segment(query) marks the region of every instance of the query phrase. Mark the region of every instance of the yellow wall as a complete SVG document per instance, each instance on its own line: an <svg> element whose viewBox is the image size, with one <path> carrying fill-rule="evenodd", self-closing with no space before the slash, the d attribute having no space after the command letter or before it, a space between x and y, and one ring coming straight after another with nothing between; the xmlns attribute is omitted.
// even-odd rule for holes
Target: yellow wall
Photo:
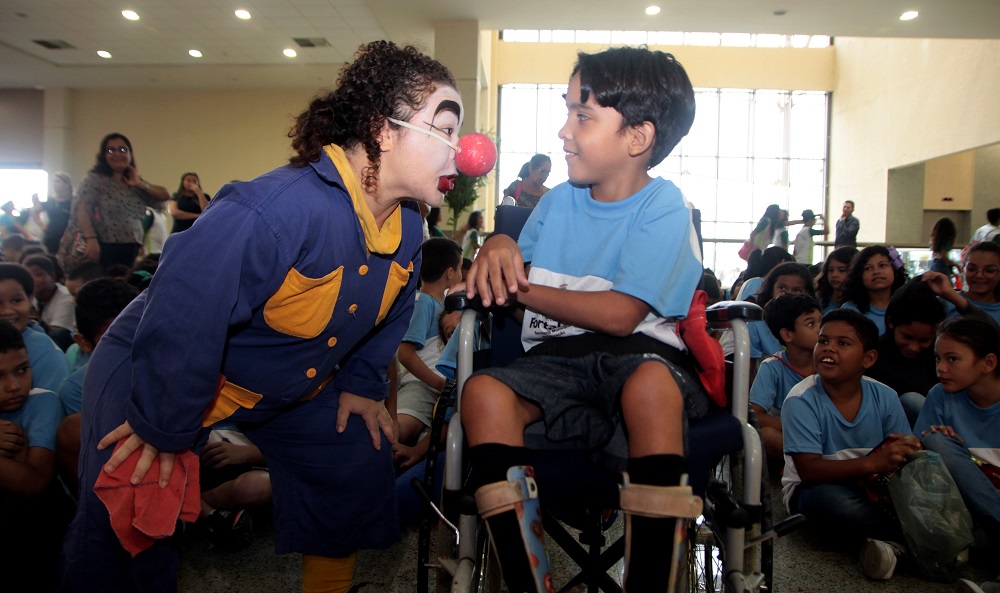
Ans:
<svg viewBox="0 0 1000 593"><path fill-rule="evenodd" d="M888 169L982 146L1000 140L1000 40L984 40L838 38L835 43L837 74L832 103L830 158L830 213L838 213L843 200L851 199L856 202L856 214L861 221L860 241L885 241ZM913 196L913 206L919 209L923 203L922 196Z"/></svg>
<svg viewBox="0 0 1000 593"><path fill-rule="evenodd" d="M672 53L685 68L694 86L712 88L737 88L828 91L833 89L835 78L834 49L830 48L817 49L709 47L687 46L651 46L651 48ZM567 82L578 52L596 53L607 47L591 44L501 42L496 43L495 60L497 65L496 85L512 83L563 84Z"/></svg>
<svg viewBox="0 0 1000 593"><path fill-rule="evenodd" d="M290 143L287 133L296 115L306 108L316 90L190 91L154 91L115 89L111 90L74 90L68 94L68 135L65 168L78 181L92 165L102 137L109 132L120 132L131 139L139 168L144 178L175 191L183 172L192 171L199 173L204 189L213 193L233 179L249 179L285 163L291 154Z"/></svg>

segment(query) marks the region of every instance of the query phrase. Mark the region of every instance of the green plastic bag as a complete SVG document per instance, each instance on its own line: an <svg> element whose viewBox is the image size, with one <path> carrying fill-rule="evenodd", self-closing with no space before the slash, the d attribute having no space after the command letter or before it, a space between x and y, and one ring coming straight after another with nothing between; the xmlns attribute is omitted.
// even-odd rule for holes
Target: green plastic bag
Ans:
<svg viewBox="0 0 1000 593"><path fill-rule="evenodd" d="M974 543L972 518L964 503L956 485L939 454L929 451L918 451L909 456L907 462L889 482L888 488L906 540L908 551L916 571L921 577L938 582L952 582L956 577L955 573L963 561L959 556Z"/></svg>

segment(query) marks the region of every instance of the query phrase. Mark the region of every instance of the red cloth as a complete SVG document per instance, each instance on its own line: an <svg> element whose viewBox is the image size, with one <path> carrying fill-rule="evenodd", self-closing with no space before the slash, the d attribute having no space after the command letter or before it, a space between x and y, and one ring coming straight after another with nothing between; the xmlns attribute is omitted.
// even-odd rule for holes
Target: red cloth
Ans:
<svg viewBox="0 0 1000 593"><path fill-rule="evenodd" d="M718 340L709 335L707 331L706 306L708 296L705 291L696 290L687 316L682 320L678 321L677 325L680 336L696 361L699 378L706 392L717 405L724 408L729 404L725 391L725 361L722 347Z"/></svg>
<svg viewBox="0 0 1000 593"><path fill-rule="evenodd" d="M143 481L136 485L130 484L130 478L138 462L142 448L132 453L113 473L102 471L94 487L95 493L108 509L112 526L122 546L134 557L154 544L156 539L166 538L174 533L177 521L194 522L198 518L200 510L199 458L189 450L176 455L173 470L166 488L160 488L158 481L159 475L159 455L155 458ZM121 447L125 438L116 445L115 452Z"/></svg>

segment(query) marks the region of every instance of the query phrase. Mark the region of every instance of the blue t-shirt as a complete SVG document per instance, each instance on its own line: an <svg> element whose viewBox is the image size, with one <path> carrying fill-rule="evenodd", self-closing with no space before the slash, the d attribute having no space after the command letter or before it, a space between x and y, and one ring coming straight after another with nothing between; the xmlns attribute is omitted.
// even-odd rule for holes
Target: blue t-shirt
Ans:
<svg viewBox="0 0 1000 593"><path fill-rule="evenodd" d="M422 291L418 291L414 308L407 331L401 341L415 343L418 350L422 349L427 340L438 335L438 321L444 309L443 303Z"/></svg>
<svg viewBox="0 0 1000 593"><path fill-rule="evenodd" d="M821 316L839 308L840 306L831 298L827 306L823 308L821 312Z"/></svg>
<svg viewBox="0 0 1000 593"><path fill-rule="evenodd" d="M967 293L961 292L962 296L966 298L971 305L990 316L1000 326L1000 303L987 303L976 301L969 299ZM939 298L939 300L945 308L946 317L960 316L961 315L952 303L946 300Z"/></svg>
<svg viewBox="0 0 1000 593"><path fill-rule="evenodd" d="M59 347L44 333L40 331L36 331L29 327L21 334L27 350L32 372L32 386L50 391L55 393L69 373L65 355Z"/></svg>
<svg viewBox="0 0 1000 593"><path fill-rule="evenodd" d="M563 183L549 191L527 220L518 241L525 262L531 262L529 281L536 284L578 291L616 291L639 299L650 305L651 311L635 330L682 350L687 349L676 334L673 318L686 316L694 293L703 275L699 246L692 222L692 211L677 186L658 177L633 195L617 202L600 202L592 198L590 190ZM522 342L526 351L546 339L583 334L586 330L559 322L527 308L522 325Z"/></svg>
<svg viewBox="0 0 1000 593"><path fill-rule="evenodd" d="M41 447L55 452L57 429L64 416L62 407L56 394L48 390L33 388L20 409L9 412L0 412L0 419L8 420L16 424L25 432L29 447Z"/></svg>
<svg viewBox="0 0 1000 593"><path fill-rule="evenodd" d="M780 341L773 334L765 321L760 320L747 322L751 351L751 358L761 359L775 354L779 352L783 352L784 348Z"/></svg>
<svg viewBox="0 0 1000 593"><path fill-rule="evenodd" d="M984 461L1000 466L1000 409L1000 402L982 409L971 402L965 390L954 393L947 393L939 383L930 390L914 427L914 433L920 435L932 425L951 425L972 454Z"/></svg>
<svg viewBox="0 0 1000 593"><path fill-rule="evenodd" d="M759 406L768 411L771 416L781 418L781 410L788 393L800 382L807 379L789 366L786 352L782 351L775 357L765 359L760 365L749 393L750 402Z"/></svg>
<svg viewBox="0 0 1000 593"><path fill-rule="evenodd" d="M797 384L788 395L783 406L782 419L785 466L782 482L784 503L787 507L795 490L801 482L791 455L796 453L819 454L825 459L844 460L862 457L891 434L910 434L911 430L898 396L893 390L882 384L866 377L861 378L862 401L854 420L848 423L826 393L819 375L814 375Z"/></svg>
<svg viewBox="0 0 1000 593"><path fill-rule="evenodd" d="M886 330L885 321L885 309L881 309L877 307L869 305L868 311L864 315L875 323L878 328L879 334L880 336L884 334ZM860 312L856 304L852 301L847 301L840 307Z"/></svg>
<svg viewBox="0 0 1000 593"><path fill-rule="evenodd" d="M58 395L65 414L66 416L80 412L82 408L82 388L85 376L87 365L84 364L75 370L64 380L59 389Z"/></svg>
<svg viewBox="0 0 1000 593"><path fill-rule="evenodd" d="M749 300L751 296L755 298L764 280L764 277L754 277L747 280L742 284L737 296L737 300Z"/></svg>

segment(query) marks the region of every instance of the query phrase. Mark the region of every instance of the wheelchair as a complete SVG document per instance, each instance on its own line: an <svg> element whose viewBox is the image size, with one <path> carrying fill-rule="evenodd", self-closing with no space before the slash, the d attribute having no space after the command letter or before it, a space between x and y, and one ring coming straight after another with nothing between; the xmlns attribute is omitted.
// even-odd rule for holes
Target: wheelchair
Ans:
<svg viewBox="0 0 1000 593"><path fill-rule="evenodd" d="M772 552L773 538L799 526L803 517L794 515L776 527L771 524L769 483L759 432L749 404L750 349L747 322L763 318L759 306L745 302L725 302L711 307L707 313L710 327L734 332L736 350L731 366L730 409L688 423L688 476L693 492L704 500L703 515L688 525L679 590L697 592L740 592L771 591L773 569ZM500 591L500 570L472 497L463 491L466 469L463 463L464 434L460 421L449 422L444 457L442 509L437 509L426 492L438 490L431 484L415 484L441 520L439 535L440 553L436 562L428 563L430 510L423 524L418 555L418 593L426 593L429 582L424 567L437 567L437 591L456 593ZM594 507L584 512L577 506L565 512L543 500L545 533L582 569L560 591L576 590L584 584L589 592L621 593L621 587L606 571L624 556L624 535L607 547L600 512L610 493L617 494L617 478L591 464L584 450L553 450L536 425L525 430L526 446L550 451L534 463L541 493L546 491L543 475L560 473L570 475L593 491ZM464 310L458 332L459 346L454 403L456 418L461 408L461 393L466 380L473 373L474 361L489 355L489 366L503 366L521 354L520 326L500 311L488 311L458 294L447 297L446 310ZM516 238L531 210L513 206L501 206L497 208L496 231ZM435 475L433 450L428 457L428 477ZM562 524L580 530L579 543Z"/></svg>

